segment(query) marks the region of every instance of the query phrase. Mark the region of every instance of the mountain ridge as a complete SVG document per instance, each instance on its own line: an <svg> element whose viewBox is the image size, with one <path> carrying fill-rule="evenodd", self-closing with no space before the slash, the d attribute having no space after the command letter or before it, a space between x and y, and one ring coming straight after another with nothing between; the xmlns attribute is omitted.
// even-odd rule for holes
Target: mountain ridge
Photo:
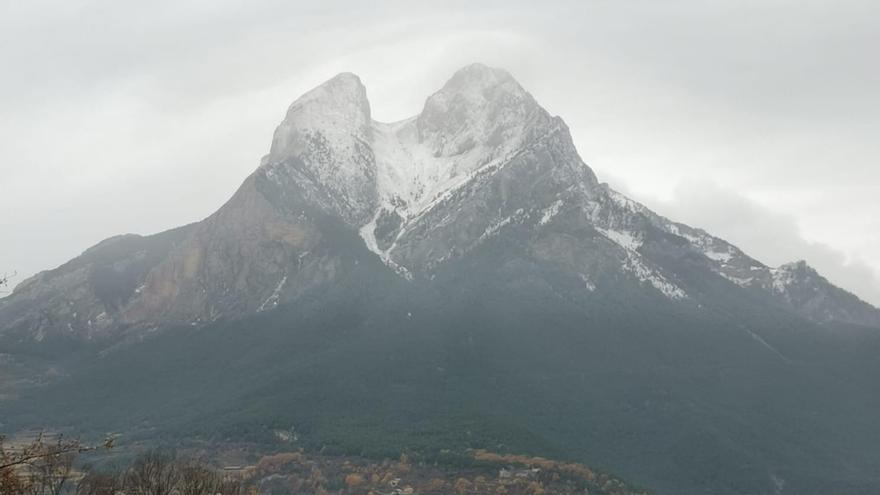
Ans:
<svg viewBox="0 0 880 495"><path fill-rule="evenodd" d="M31 278L0 303L0 334L13 327L35 336L48 332L97 335L95 328L152 328L168 323L202 324L234 314L257 312L301 296L312 287L332 282L346 263L329 247L315 259L316 247L324 245L321 224L331 221L358 234L366 248L402 277L432 277L451 259L461 256L515 224L528 224L537 232L545 232L553 222L568 222L573 228L590 230L581 241L595 243L595 251L566 266L596 291L599 274L609 270L654 288L669 299L700 304L670 266L662 267L657 249L682 260L694 256L712 272L741 289L759 293L815 322L839 321L880 327L880 311L827 281L812 269L769 268L726 241L700 230L667 219L601 183L578 155L565 122L547 112L505 71L474 63L456 72L442 88L428 97L420 114L391 124L373 121L365 86L355 74L341 73L294 100L273 136L271 148L258 167L223 207L179 236L160 234L142 239L174 239L158 249L168 255L159 261L141 249L130 254L134 258L74 275L52 276L69 264ZM101 273L127 287L108 301L98 296ZM81 295L78 303L59 308L59 299L47 296L52 286ZM137 270L119 264L138 265L145 256L151 261ZM88 259L89 249L78 259ZM48 287L36 287L51 279Z"/></svg>

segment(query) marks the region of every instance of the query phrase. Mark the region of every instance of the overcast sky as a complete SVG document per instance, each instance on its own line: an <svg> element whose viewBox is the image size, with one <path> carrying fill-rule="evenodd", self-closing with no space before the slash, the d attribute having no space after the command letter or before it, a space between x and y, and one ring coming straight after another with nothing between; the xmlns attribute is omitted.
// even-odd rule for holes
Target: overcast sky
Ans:
<svg viewBox="0 0 880 495"><path fill-rule="evenodd" d="M426 97L461 66L477 61L508 69L550 112L564 117L584 160L608 183L663 214L728 239L769 265L805 258L833 281L880 305L880 129L880 1L666 1L478 2L370 2L140 1L0 1L0 270L17 272L15 283L38 271L57 266L102 239L118 233L152 233L203 218L225 201L268 149L272 131L296 96L341 71L356 72L365 83L376 120L393 121L418 113Z"/></svg>

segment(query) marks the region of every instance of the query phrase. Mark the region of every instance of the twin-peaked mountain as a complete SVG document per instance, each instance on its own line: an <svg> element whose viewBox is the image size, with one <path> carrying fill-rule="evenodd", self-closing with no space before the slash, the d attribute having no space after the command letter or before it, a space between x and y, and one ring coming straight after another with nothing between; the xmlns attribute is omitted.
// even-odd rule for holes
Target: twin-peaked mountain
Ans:
<svg viewBox="0 0 880 495"><path fill-rule="evenodd" d="M565 123L542 108L507 72L474 64L457 72L440 90L428 98L420 115L392 124L373 121L365 88L356 75L342 73L294 101L274 134L270 151L229 201L212 216L195 224L148 237L127 235L106 240L65 265L24 282L0 304L0 332L38 340L53 334L95 337L176 323L199 324L257 312L300 299L315 289L338 281L368 249L401 278L428 280L491 240L499 239L525 259L565 272L588 293L619 290L621 285L644 289L677 304L698 305L711 296L702 285L724 283L733 291L745 291L818 322L837 321L880 327L880 311L831 284L802 262L771 269L730 244L699 230L666 219L604 185L579 157Z"/></svg>
<svg viewBox="0 0 880 495"><path fill-rule="evenodd" d="M66 264L25 281L0 302L0 429L59 429L84 435L120 431L131 444L213 445L239 441L277 451L301 448L396 458L403 452L420 461L461 463L469 448L547 456L603 467L658 493L694 495L880 493L880 393L880 312L830 283L803 262L770 268L722 239L663 217L603 184L579 157L564 121L548 113L505 71L474 64L457 72L412 118L394 123L374 122L364 86L356 76L342 73L294 101L274 135L269 153L226 204L205 220L151 236L124 235L106 240Z"/></svg>

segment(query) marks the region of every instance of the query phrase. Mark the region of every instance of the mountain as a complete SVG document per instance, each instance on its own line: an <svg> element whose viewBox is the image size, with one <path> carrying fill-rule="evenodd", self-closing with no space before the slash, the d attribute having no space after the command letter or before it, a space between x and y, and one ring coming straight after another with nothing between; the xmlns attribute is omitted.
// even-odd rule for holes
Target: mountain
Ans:
<svg viewBox="0 0 880 495"><path fill-rule="evenodd" d="M694 305L704 297L701 287L689 285L679 267L682 262L706 271L704 278L719 277L818 322L839 321L880 327L880 311L830 284L802 262L771 269L739 249L702 231L666 219L600 183L578 155L564 122L545 111L507 72L477 64L461 69L436 93L428 98L420 115L390 125L372 120L364 84L353 74L338 75L295 101L273 136L271 149L259 167L217 213L197 224L144 238L129 235L108 239L67 264L23 282L0 308L2 328L38 339L49 333L95 337L131 327L141 328L172 323L201 324L230 316L261 311L297 299L318 285L331 283L345 271L345 257L332 243L334 229L358 232L366 247L403 278L431 278L453 259L464 257L491 238L526 229L529 256L569 272L591 290L603 290L603 280L616 279L651 288L671 300Z"/></svg>
<svg viewBox="0 0 880 495"><path fill-rule="evenodd" d="M426 101L421 114L393 124L373 121L365 87L355 74L340 74L296 100L275 132L269 152L226 204L201 222L151 236L126 235L106 240L66 264L25 281L0 302L0 341L7 351L10 372L40 378L9 392L10 424L159 429L171 435L255 434L253 429L295 425L313 446L387 454L397 448L506 447L606 465L663 493L870 493L879 488L880 456L873 447L880 431L869 418L879 411L876 385L880 311L824 279L804 262L769 268L721 238L663 217L603 184L579 157L565 123L542 108L507 72L477 64L463 68Z"/></svg>

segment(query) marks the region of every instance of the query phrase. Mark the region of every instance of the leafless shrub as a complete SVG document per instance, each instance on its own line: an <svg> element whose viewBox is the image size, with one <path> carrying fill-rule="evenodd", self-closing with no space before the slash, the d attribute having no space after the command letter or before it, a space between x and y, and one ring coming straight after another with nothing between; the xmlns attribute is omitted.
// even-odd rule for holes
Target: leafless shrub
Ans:
<svg viewBox="0 0 880 495"><path fill-rule="evenodd" d="M79 481L76 486L75 495L116 495L121 489L121 484L118 476L114 475L86 469L86 473Z"/></svg>
<svg viewBox="0 0 880 495"><path fill-rule="evenodd" d="M4 438L0 437L0 493L7 495L61 495L70 484L74 458L79 454L97 448L82 445L79 441L66 439L60 435L51 442L42 432L28 443L18 446L5 445Z"/></svg>
<svg viewBox="0 0 880 495"><path fill-rule="evenodd" d="M123 475L123 490L129 495L171 495L181 479L181 469L174 462L170 456L156 452L151 452L136 459L132 465Z"/></svg>

